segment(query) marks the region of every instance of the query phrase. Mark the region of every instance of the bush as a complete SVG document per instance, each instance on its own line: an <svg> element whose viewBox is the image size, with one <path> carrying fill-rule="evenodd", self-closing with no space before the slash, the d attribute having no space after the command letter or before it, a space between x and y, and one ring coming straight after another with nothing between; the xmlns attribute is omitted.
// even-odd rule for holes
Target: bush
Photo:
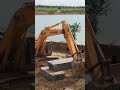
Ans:
<svg viewBox="0 0 120 90"><path fill-rule="evenodd" d="M75 40L77 39L76 36L76 32L80 32L81 28L81 27L80 23L75 23L72 25L70 25L71 31Z"/></svg>

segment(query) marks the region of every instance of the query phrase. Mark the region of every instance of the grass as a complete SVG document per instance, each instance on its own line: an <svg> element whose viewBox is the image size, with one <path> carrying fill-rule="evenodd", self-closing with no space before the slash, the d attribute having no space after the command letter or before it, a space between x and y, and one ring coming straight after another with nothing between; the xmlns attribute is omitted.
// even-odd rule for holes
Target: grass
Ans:
<svg viewBox="0 0 120 90"><path fill-rule="evenodd" d="M82 13L83 15L85 12L85 8L83 7L59 7L61 8L55 7L46 7L36 6L35 9L37 11L41 11L45 12L49 14L61 13L65 14L66 13L71 13L75 14L73 12L80 14Z"/></svg>

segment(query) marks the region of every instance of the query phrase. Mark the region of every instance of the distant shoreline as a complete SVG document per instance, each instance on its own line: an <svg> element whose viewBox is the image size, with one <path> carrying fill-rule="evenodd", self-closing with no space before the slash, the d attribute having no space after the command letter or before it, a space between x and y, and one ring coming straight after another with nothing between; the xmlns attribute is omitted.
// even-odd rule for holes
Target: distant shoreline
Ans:
<svg viewBox="0 0 120 90"><path fill-rule="evenodd" d="M70 14L85 14L85 7L53 7L49 6L51 7L45 6L36 6L35 9L35 15L57 15L61 14L59 15L63 14L61 15Z"/></svg>
<svg viewBox="0 0 120 90"><path fill-rule="evenodd" d="M49 14L48 12L42 11L35 11L35 15L75 15L73 14L77 15L75 14L80 15L85 15L85 13L73 12L60 13L53 13Z"/></svg>

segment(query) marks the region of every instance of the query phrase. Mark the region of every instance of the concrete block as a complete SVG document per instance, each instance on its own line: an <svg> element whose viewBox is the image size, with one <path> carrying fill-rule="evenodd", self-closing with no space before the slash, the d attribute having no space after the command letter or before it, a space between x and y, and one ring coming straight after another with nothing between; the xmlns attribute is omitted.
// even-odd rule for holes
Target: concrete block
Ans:
<svg viewBox="0 0 120 90"><path fill-rule="evenodd" d="M61 80L65 78L65 72L63 71L53 72L55 71L50 70L48 66L47 67L43 67L41 68L41 72L42 76L44 76L46 78L50 81L54 81Z"/></svg>
<svg viewBox="0 0 120 90"><path fill-rule="evenodd" d="M50 70L57 71L65 70L70 69L72 68L72 64L73 58L64 58L66 59L62 59L56 60L48 61L48 65L50 69Z"/></svg>

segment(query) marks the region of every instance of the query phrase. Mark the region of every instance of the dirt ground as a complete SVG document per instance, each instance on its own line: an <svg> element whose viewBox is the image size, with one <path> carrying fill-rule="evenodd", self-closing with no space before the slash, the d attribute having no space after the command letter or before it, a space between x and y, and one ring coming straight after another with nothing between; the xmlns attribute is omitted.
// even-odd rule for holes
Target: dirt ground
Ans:
<svg viewBox="0 0 120 90"><path fill-rule="evenodd" d="M0 90L34 90L32 89L31 88L31 83L34 82L34 77L27 78L15 79L17 77L25 77L26 73L25 75L20 73L15 73L17 74L13 73L1 73L0 76ZM14 78L14 80L11 79ZM8 82L6 82L3 81L7 81ZM5 82L4 83L3 83L1 82Z"/></svg>
<svg viewBox="0 0 120 90"><path fill-rule="evenodd" d="M83 78L80 79L76 78L76 79L71 76L72 74L72 70L70 69L71 70L66 70L65 73L66 78L63 80L55 81L53 82L49 81L45 78L41 76L40 72L40 68L47 65L46 61L45 60L43 61L36 61L35 76L35 90L85 90L85 79ZM52 56L56 56L60 58L65 58L69 56L69 54L54 52L53 51Z"/></svg>

